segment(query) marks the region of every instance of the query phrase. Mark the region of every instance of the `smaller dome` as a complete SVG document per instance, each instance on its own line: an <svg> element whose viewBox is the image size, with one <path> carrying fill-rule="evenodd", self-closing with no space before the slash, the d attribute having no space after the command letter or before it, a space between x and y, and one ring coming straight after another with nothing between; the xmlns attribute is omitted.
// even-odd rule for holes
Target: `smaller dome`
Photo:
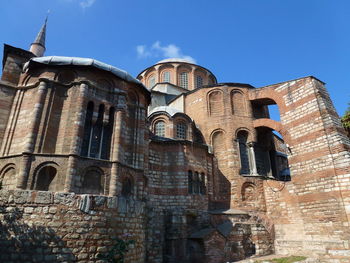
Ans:
<svg viewBox="0 0 350 263"><path fill-rule="evenodd" d="M177 58L166 58L168 59L164 59L157 62L156 64L162 63L173 62L182 62L186 63L195 64L191 59Z"/></svg>

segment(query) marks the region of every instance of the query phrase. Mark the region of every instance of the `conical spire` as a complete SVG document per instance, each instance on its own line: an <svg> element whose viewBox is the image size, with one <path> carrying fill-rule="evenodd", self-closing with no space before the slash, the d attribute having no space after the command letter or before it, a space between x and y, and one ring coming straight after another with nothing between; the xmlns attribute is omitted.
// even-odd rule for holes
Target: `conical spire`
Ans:
<svg viewBox="0 0 350 263"><path fill-rule="evenodd" d="M31 45L30 50L32 53L38 57L39 57L43 56L46 49L45 46L46 31L47 21L48 17L46 17L45 22L39 32L35 40Z"/></svg>

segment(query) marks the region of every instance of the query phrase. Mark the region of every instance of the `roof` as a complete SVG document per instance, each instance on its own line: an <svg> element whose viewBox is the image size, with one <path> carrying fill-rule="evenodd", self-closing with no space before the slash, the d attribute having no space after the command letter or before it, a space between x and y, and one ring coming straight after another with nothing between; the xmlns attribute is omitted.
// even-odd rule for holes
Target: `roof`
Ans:
<svg viewBox="0 0 350 263"><path fill-rule="evenodd" d="M233 226L232 222L228 221L225 222L217 226L217 229L223 236L227 237L231 232L233 228Z"/></svg>
<svg viewBox="0 0 350 263"><path fill-rule="evenodd" d="M157 62L156 64L162 63L173 62L183 62L192 64L196 64L193 61L193 60L181 58L166 58L168 59L164 59Z"/></svg>
<svg viewBox="0 0 350 263"><path fill-rule="evenodd" d="M158 106L151 110L148 114L149 116L154 113L157 112L164 112L168 113L171 117L175 115L177 113L183 113L180 110L173 108L169 106Z"/></svg>
<svg viewBox="0 0 350 263"><path fill-rule="evenodd" d="M31 66L32 63L37 63L49 65L62 66L68 65L77 66L88 66L110 72L116 76L126 81L135 83L144 87L148 91L144 85L138 80L133 77L125 71L110 65L91 58L70 57L58 56L47 56L43 57L38 57L30 59L25 65L24 68L25 69Z"/></svg>
<svg viewBox="0 0 350 263"><path fill-rule="evenodd" d="M215 229L213 228L206 228L191 234L189 238L194 239L202 239L206 237L208 235L215 231Z"/></svg>

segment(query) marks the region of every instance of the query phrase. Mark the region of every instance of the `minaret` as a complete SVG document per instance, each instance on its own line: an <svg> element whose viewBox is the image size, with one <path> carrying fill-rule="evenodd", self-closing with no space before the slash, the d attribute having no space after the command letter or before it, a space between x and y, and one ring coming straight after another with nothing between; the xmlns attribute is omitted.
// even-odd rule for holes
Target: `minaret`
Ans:
<svg viewBox="0 0 350 263"><path fill-rule="evenodd" d="M43 56L46 49L45 46L46 28L47 22L47 18L46 16L45 22L38 34L34 42L31 44L30 49L29 51L31 52L38 57L39 57Z"/></svg>

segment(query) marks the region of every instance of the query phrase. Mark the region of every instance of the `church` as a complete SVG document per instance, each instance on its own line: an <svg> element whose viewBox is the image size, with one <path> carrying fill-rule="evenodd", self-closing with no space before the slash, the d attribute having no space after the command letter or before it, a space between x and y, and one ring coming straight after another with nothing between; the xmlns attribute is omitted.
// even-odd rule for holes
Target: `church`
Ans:
<svg viewBox="0 0 350 263"><path fill-rule="evenodd" d="M210 263L233 262L247 258L273 254L299 254L322 260L317 262L349 262L350 217L350 143L323 82L315 77L309 76L261 87L243 83L220 83L210 69L179 58L164 59L145 69L134 77L125 71L94 59L45 55L46 21L28 51L5 44L0 89L0 262L106 262L99 259L110 252L115 237L129 236L134 242L125 256L125 262L173 263L178 262L205 262ZM270 118L269 105L278 105L280 122Z"/></svg>

